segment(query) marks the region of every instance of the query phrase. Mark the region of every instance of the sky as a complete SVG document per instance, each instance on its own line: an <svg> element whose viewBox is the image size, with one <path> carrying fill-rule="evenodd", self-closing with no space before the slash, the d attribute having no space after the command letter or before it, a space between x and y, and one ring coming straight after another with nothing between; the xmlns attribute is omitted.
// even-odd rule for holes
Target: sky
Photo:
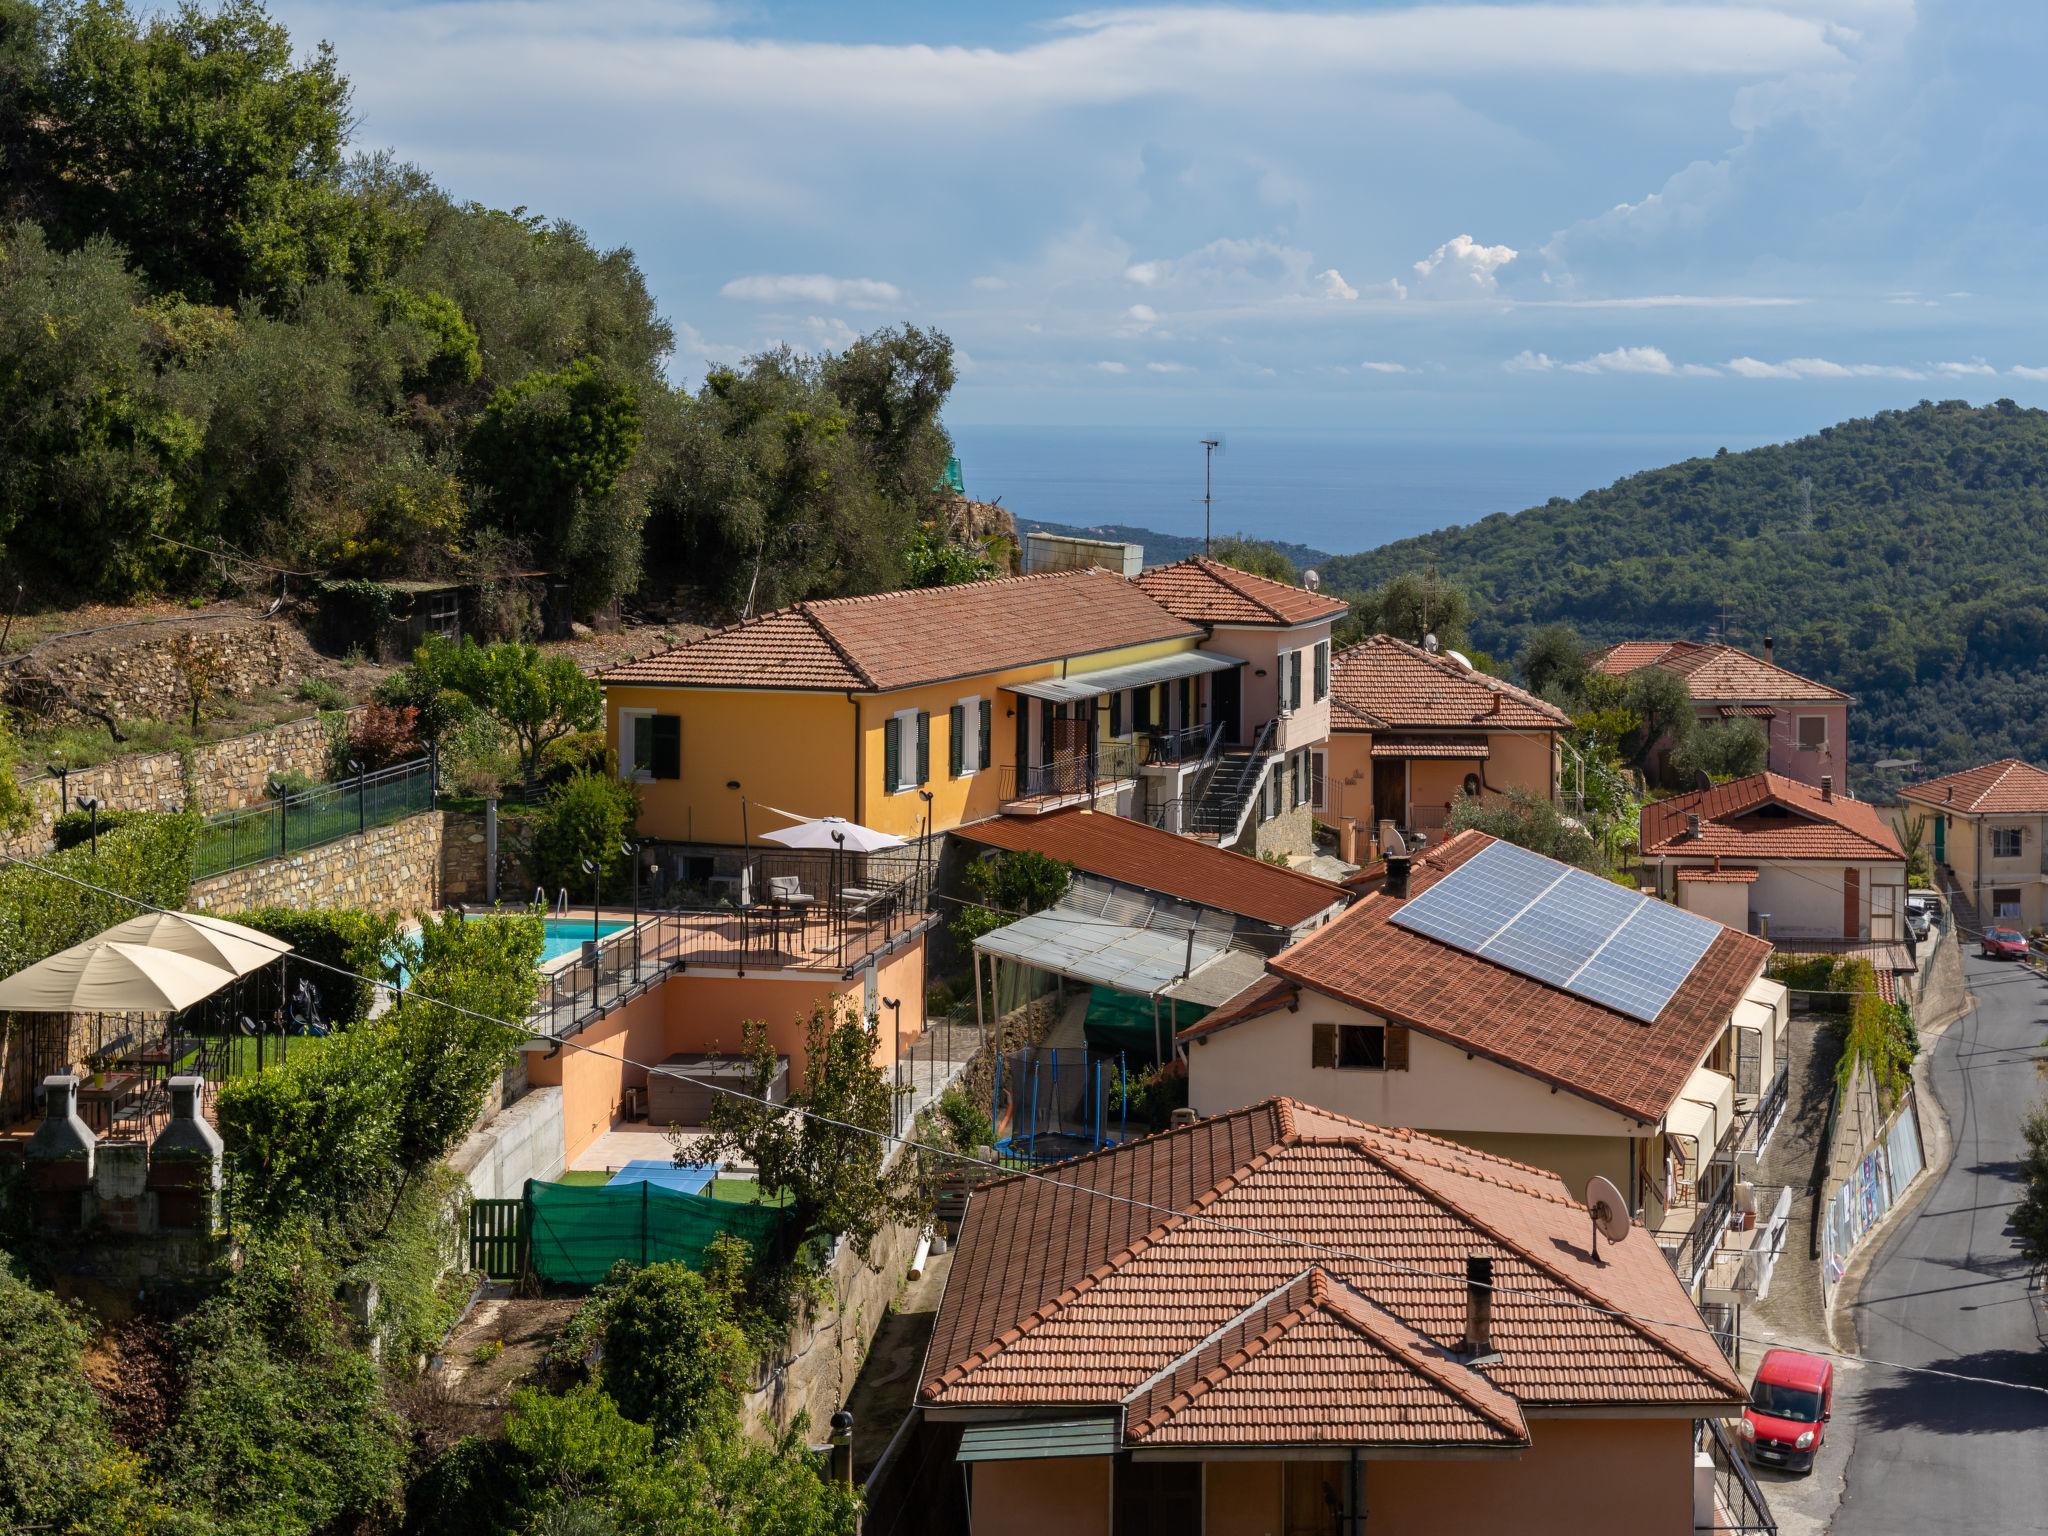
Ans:
<svg viewBox="0 0 2048 1536"><path fill-rule="evenodd" d="M1748 0L1744 3L1250 4L1077 9L1073 4L670 0L352 0L348 3L273 3L301 45L328 38L355 85L356 144L417 162L457 196L571 220L603 247L630 246L678 340L670 371L679 384L779 342L814 351L899 320L942 328L960 349L953 422L1425 433L1702 431L1775 438L1926 397L2048 404L2048 322L2041 300L2048 7L2030 0Z"/></svg>

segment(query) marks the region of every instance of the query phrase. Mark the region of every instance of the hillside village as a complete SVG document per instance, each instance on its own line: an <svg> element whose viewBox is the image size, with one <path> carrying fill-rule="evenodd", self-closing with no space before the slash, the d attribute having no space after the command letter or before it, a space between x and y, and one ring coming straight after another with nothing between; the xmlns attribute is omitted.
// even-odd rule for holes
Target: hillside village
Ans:
<svg viewBox="0 0 2048 1536"><path fill-rule="evenodd" d="M1220 535L1172 558L976 499L940 418L957 360L945 334L904 324L808 357L785 345L677 388L661 364L673 341L632 260L567 225L457 202L409 166L342 162L348 82L252 5L155 17L0 1L0 634L0 1531L156 1536L993 1536L1826 1533L1872 1467L1916 1469L2039 1430L2038 1278L2048 1261L2048 1106L2034 1074L2048 945L2048 769L1945 727L1906 757L1908 687L1956 684L1965 660L1849 664L1821 590L1779 638L1717 616L1617 546L1610 605L1552 571L1514 599L1485 540L1453 532L1304 570L1280 545ZM265 128L202 175L163 150L196 99ZM2010 401L1923 408L1961 432L2013 431ZM1966 624L1970 667L2028 643L1980 612ZM2040 1516L1993 1480L1991 1531ZM1858 689L1884 688L1882 747Z"/></svg>

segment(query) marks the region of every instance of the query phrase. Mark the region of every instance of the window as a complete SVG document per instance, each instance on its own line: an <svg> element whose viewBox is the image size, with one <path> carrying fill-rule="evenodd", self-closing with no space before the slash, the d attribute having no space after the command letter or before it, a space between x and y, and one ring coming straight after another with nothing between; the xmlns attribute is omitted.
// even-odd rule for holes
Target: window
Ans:
<svg viewBox="0 0 2048 1536"><path fill-rule="evenodd" d="M929 712L908 710L897 713L884 726L885 763L884 767L885 787L889 793L899 793L929 782Z"/></svg>
<svg viewBox="0 0 2048 1536"><path fill-rule="evenodd" d="M1827 746L1827 720L1825 716L1809 715L1797 717L1797 741L1799 749L1805 751L1824 751Z"/></svg>
<svg viewBox="0 0 2048 1536"><path fill-rule="evenodd" d="M1299 711L1303 702L1303 651L1297 650L1283 654L1281 681L1283 710L1288 712Z"/></svg>
<svg viewBox="0 0 2048 1536"><path fill-rule="evenodd" d="M1308 757L1310 768L1310 803L1313 810L1320 812L1327 810L1326 797L1326 752L1319 750L1311 750Z"/></svg>
<svg viewBox="0 0 2048 1536"><path fill-rule="evenodd" d="M1326 640L1317 643L1314 652L1314 685L1313 700L1318 703L1328 697L1329 691L1330 659L1330 642Z"/></svg>
<svg viewBox="0 0 2048 1536"><path fill-rule="evenodd" d="M620 777L637 781L672 780L680 778L680 716L658 714L650 709L622 709L619 714L620 746Z"/></svg>
<svg viewBox="0 0 2048 1536"><path fill-rule="evenodd" d="M949 713L949 770L952 778L970 776L987 765L988 700L978 697L968 697L953 705Z"/></svg>
<svg viewBox="0 0 2048 1536"><path fill-rule="evenodd" d="M1994 858L2012 859L2021 857L2023 852L2023 829L2018 827L2006 828L1993 828L1991 832L1991 853Z"/></svg>
<svg viewBox="0 0 2048 1536"><path fill-rule="evenodd" d="M1408 1071L1408 1031L1404 1026L1384 1024L1314 1023L1312 1027L1312 1068L1365 1071Z"/></svg>
<svg viewBox="0 0 2048 1536"><path fill-rule="evenodd" d="M1123 738L1126 734L1127 700L1128 694L1124 691L1111 692L1109 699L1109 734L1114 738Z"/></svg>
<svg viewBox="0 0 2048 1536"><path fill-rule="evenodd" d="M2015 888L1994 888L1992 892L1993 917L2000 919L2020 920L2021 916L2021 892Z"/></svg>

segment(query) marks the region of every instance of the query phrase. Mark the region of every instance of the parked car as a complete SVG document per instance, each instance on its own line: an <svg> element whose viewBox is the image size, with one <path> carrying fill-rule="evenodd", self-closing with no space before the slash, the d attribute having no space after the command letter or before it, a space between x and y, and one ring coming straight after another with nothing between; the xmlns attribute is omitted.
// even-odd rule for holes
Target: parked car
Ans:
<svg viewBox="0 0 2048 1536"><path fill-rule="evenodd" d="M1831 1416L1833 1368L1829 1360L1804 1352L1780 1347L1767 1350L1760 1362L1738 1432L1752 1461L1809 1472L1824 1441L1827 1423Z"/></svg>
<svg viewBox="0 0 2048 1536"><path fill-rule="evenodd" d="M1980 953L1983 957L1992 958L2025 960L2029 952L2028 942L2023 934L2015 930L2000 928L1993 928L1982 932Z"/></svg>
<svg viewBox="0 0 2048 1536"><path fill-rule="evenodd" d="M1905 914L1905 921L1911 940L1916 943L1924 942L1928 939L1932 926L1931 916L1925 907L1913 904L1909 899Z"/></svg>

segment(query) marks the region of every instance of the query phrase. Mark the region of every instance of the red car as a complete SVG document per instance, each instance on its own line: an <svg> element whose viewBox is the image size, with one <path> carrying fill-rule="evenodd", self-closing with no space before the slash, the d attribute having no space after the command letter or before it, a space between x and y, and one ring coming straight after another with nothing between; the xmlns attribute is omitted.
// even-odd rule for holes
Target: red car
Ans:
<svg viewBox="0 0 2048 1536"><path fill-rule="evenodd" d="M2014 930L1999 928L1994 928L1983 932L1981 939L1981 956L1989 958L2025 960L2030 950L2024 935Z"/></svg>
<svg viewBox="0 0 2048 1536"><path fill-rule="evenodd" d="M1833 1365L1828 1360L1797 1350L1774 1348L1767 1351L1760 1363L1738 1432L1752 1461L1809 1471L1825 1436L1825 1427L1831 1415Z"/></svg>

